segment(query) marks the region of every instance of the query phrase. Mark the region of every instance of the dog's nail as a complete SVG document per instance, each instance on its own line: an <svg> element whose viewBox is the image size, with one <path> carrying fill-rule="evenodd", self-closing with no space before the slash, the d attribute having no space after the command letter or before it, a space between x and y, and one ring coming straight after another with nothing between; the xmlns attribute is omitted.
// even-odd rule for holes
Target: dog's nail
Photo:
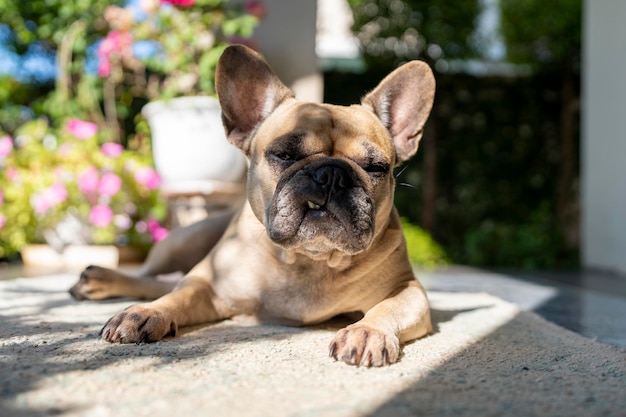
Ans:
<svg viewBox="0 0 626 417"><path fill-rule="evenodd" d="M178 327L176 323L175 322L171 322L170 324L170 328L169 332L164 336L166 337L175 337L177 333Z"/></svg>
<svg viewBox="0 0 626 417"><path fill-rule="evenodd" d="M388 356L388 352L387 348L383 348L382 353L382 363L385 365L389 364Z"/></svg>
<svg viewBox="0 0 626 417"><path fill-rule="evenodd" d="M373 364L373 357L372 352L368 352L365 356L364 354L360 363L360 366L371 367Z"/></svg>
<svg viewBox="0 0 626 417"><path fill-rule="evenodd" d="M335 356L337 345L337 344L333 342L330 347L329 352L329 356L335 358L336 360L336 354Z"/></svg>

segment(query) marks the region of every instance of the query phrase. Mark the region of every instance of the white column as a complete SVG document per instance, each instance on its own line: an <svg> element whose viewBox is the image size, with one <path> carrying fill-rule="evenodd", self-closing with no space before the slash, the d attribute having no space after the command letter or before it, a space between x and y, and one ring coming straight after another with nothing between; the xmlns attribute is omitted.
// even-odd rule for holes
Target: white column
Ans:
<svg viewBox="0 0 626 417"><path fill-rule="evenodd" d="M582 259L584 266L626 273L626 24L626 0L585 0L583 35L583 117L581 159L582 169L582 230L583 234Z"/></svg>
<svg viewBox="0 0 626 417"><path fill-rule="evenodd" d="M316 0L264 0L268 13L255 32L254 39L258 42L261 52L283 82L293 90L298 98L303 100L321 102L323 98L323 79L318 67L315 49L316 31Z"/></svg>

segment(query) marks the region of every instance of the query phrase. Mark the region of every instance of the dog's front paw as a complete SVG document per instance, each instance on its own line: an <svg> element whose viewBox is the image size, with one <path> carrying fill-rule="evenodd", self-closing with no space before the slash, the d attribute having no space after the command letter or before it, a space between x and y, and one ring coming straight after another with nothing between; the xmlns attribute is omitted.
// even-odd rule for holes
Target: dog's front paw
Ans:
<svg viewBox="0 0 626 417"><path fill-rule="evenodd" d="M339 331L334 338L330 345L329 354L332 358L345 362L352 365L372 367L388 365L398 360L400 350L398 337L394 334L387 333L369 326L362 324L356 323Z"/></svg>
<svg viewBox="0 0 626 417"><path fill-rule="evenodd" d="M158 341L169 336L175 336L177 332L177 324L164 313L155 308L148 305L134 305L127 308L113 317L105 324L100 333L102 339L110 342L129 343L150 343Z"/></svg>

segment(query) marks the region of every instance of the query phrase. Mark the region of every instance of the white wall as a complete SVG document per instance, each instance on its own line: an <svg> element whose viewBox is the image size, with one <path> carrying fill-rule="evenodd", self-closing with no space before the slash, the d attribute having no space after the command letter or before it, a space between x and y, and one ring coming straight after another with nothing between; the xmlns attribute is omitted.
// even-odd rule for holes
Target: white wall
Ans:
<svg viewBox="0 0 626 417"><path fill-rule="evenodd" d="M584 266L617 271L626 273L626 24L626 0L585 0L584 20L583 65L583 120L581 161L582 165L582 227L583 237L582 256Z"/></svg>
<svg viewBox="0 0 626 417"><path fill-rule="evenodd" d="M258 42L261 51L270 65L285 84L291 88L299 99L320 102L323 98L323 79L318 67L317 58L315 50L316 30L316 0L264 0L267 10L267 14L255 32L254 39Z"/></svg>

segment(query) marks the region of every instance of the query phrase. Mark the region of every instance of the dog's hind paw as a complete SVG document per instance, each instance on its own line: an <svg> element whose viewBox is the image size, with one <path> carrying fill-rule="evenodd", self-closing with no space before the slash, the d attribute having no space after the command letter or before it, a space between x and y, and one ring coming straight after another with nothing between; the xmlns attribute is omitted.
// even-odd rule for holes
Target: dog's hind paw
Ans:
<svg viewBox="0 0 626 417"><path fill-rule="evenodd" d="M359 366L376 367L388 365L398 361L400 350L398 337L394 334L389 334L377 329L368 326L364 324L355 323L339 331L334 338L329 347L329 355L336 360L340 360L348 364Z"/></svg>
<svg viewBox="0 0 626 417"><path fill-rule="evenodd" d="M79 281L70 288L69 292L73 298L80 301L85 300L100 300L112 297L111 290L115 283L115 272L106 268L90 265L83 270L79 277Z"/></svg>

